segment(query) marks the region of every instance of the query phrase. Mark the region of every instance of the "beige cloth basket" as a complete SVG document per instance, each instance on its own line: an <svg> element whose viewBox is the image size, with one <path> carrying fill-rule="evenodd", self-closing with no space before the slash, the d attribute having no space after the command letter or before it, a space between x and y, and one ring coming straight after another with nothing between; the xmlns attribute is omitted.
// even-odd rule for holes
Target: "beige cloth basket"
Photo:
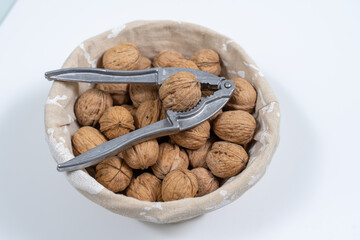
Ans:
<svg viewBox="0 0 360 240"><path fill-rule="evenodd" d="M189 23L170 21L136 21L121 26L84 41L73 51L64 64L62 68L81 67L94 67L101 66L101 57L106 50L120 43L128 41L135 43L144 56L152 58L160 51L166 49L174 49L189 57L194 51L204 48L214 49L221 56L223 73L228 78L242 77L249 81L256 89L258 94L256 108L254 115L257 121L257 128L255 136L256 142L249 151L250 155L249 162L245 170L236 176L231 178L217 190L207 195L197 198L191 198L168 202L161 202L157 203L142 201L109 191L82 170L65 173L66 178L78 191L92 201L115 213L137 219L157 223L170 223L183 221L220 208L232 202L238 198L264 175L279 142L279 128L280 118L279 105L275 96L268 83L259 69L239 45L229 38L203 27ZM76 98L83 92L93 86L91 84L83 83L74 83L54 82L48 96L45 108L45 127L47 139L52 155L57 163L68 161L74 157L71 146L71 136L79 127L76 122L73 108Z"/></svg>

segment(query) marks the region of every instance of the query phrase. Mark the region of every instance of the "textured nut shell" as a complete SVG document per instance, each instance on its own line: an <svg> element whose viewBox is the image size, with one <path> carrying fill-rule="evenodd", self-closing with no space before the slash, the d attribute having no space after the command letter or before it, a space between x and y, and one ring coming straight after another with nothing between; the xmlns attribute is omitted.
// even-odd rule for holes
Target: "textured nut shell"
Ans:
<svg viewBox="0 0 360 240"><path fill-rule="evenodd" d="M248 161L248 155L242 146L237 144L232 143L223 141L219 141L214 143L213 144L210 151L207 155L206 161L208 167L214 175L221 178L225 178L237 175L239 173L245 168Z"/></svg>
<svg viewBox="0 0 360 240"><path fill-rule="evenodd" d="M138 63L137 70L142 70L151 68L151 64L152 64L150 59L146 57L142 56L141 56Z"/></svg>
<svg viewBox="0 0 360 240"><path fill-rule="evenodd" d="M229 111L221 113L213 122L213 130L218 137L222 139L227 141L232 142L239 144L246 144L252 140L255 130L256 126L256 122L253 116L247 112L240 110L234 111Z"/></svg>
<svg viewBox="0 0 360 240"><path fill-rule="evenodd" d="M117 156L113 156L106 159L100 163L96 166L96 170L95 179L101 184L108 189L114 192L119 192L124 190L130 183L133 174L132 170L122 159Z"/></svg>
<svg viewBox="0 0 360 240"><path fill-rule="evenodd" d="M146 101L153 100L155 100L159 98L158 91L158 86L154 84L130 84L129 89L129 94L133 104L136 108L140 106L140 104Z"/></svg>
<svg viewBox="0 0 360 240"><path fill-rule="evenodd" d="M120 105L129 111L134 118L135 118L135 113L136 115L137 108L132 105L122 104L124 105Z"/></svg>
<svg viewBox="0 0 360 240"><path fill-rule="evenodd" d="M113 105L113 101L110 95L97 89L89 89L82 94L77 100L74 107L74 111L79 124L85 126L95 126L98 122L104 111Z"/></svg>
<svg viewBox="0 0 360 240"><path fill-rule="evenodd" d="M219 76L221 71L220 60L219 56L215 51L208 49L201 49L193 54L190 58L190 60L194 62L198 67L201 70Z"/></svg>
<svg viewBox="0 0 360 240"><path fill-rule="evenodd" d="M97 83L95 86L95 88L107 93L112 94L119 94L124 95L128 93L128 84L110 83Z"/></svg>
<svg viewBox="0 0 360 240"><path fill-rule="evenodd" d="M222 112L223 114L223 110L221 109L211 117L210 116L209 120L211 124Z"/></svg>
<svg viewBox="0 0 360 240"><path fill-rule="evenodd" d="M190 171L195 175L198 182L198 190L196 195L194 196L196 197L200 197L212 192L219 188L219 181L215 178L211 172L204 168L200 167L201 168L195 168Z"/></svg>
<svg viewBox="0 0 360 240"><path fill-rule="evenodd" d="M180 59L169 63L168 66L169 67L174 67L187 68L199 70L199 68L197 66L193 61L184 59Z"/></svg>
<svg viewBox="0 0 360 240"><path fill-rule="evenodd" d="M166 175L163 181L161 190L162 196L163 201L170 201L177 200L185 198L194 197L198 190L198 183L195 175L186 169L179 169L172 171Z"/></svg>
<svg viewBox="0 0 360 240"><path fill-rule="evenodd" d="M211 147L213 141L209 139L208 139L205 144L198 149L194 150L186 149L191 167L195 168L202 167L207 168L206 159L207 154L209 151Z"/></svg>
<svg viewBox="0 0 360 240"><path fill-rule="evenodd" d="M130 98L128 94L128 93L124 94L112 94L111 96L113 100L113 105L116 105L117 106L125 104L130 102Z"/></svg>
<svg viewBox="0 0 360 240"><path fill-rule="evenodd" d="M159 147L159 153L158 158L155 165L152 166L153 173L159 178L162 179L171 171L177 169L187 169L189 165L189 162L188 157L185 151L184 150L179 148L179 146L167 143L162 143Z"/></svg>
<svg viewBox="0 0 360 240"><path fill-rule="evenodd" d="M74 155L76 156L86 152L95 147L107 141L105 137L96 129L92 127L88 126L87 126L79 128L72 137L72 143Z"/></svg>
<svg viewBox="0 0 360 240"><path fill-rule="evenodd" d="M140 53L138 49L133 43L126 42L118 45L106 51L103 57L103 65L105 69L118 70L126 71L129 70L136 70L138 66L138 63L140 59Z"/></svg>
<svg viewBox="0 0 360 240"><path fill-rule="evenodd" d="M99 121L100 125L100 131L105 134L106 138L112 139L123 135L126 134L135 129L134 122L134 120L132 116L129 111L124 108L120 106L115 106L106 110L102 116Z"/></svg>
<svg viewBox="0 0 360 240"><path fill-rule="evenodd" d="M178 111L185 111L190 109L196 106L199 101L201 97L201 86L194 75L192 73L184 72L177 72L166 79L161 86L159 90L159 95L165 109L169 110Z"/></svg>
<svg viewBox="0 0 360 240"><path fill-rule="evenodd" d="M185 148L190 149L197 149L204 145L209 137L210 137L210 125L208 121L206 121L192 128L178 133L173 135L170 135L171 140L175 142L177 144Z"/></svg>
<svg viewBox="0 0 360 240"><path fill-rule="evenodd" d="M185 57L180 53L174 50L171 50L167 49L169 50L164 50L162 51L154 58L153 63L154 67L169 67L169 64L174 61L181 59L185 59Z"/></svg>
<svg viewBox="0 0 360 240"><path fill-rule="evenodd" d="M231 80L235 83L235 89L233 92L232 96L226 105L225 108L231 110L243 110L251 113L253 110L255 106L256 100L256 92L254 88L249 82L244 79L240 78L236 78Z"/></svg>
<svg viewBox="0 0 360 240"><path fill-rule="evenodd" d="M137 144L130 148L122 152L123 157L126 162L131 168L136 169L146 169L151 166L155 164L157 160L159 152L159 145L156 139L152 140L151 140Z"/></svg>
<svg viewBox="0 0 360 240"><path fill-rule="evenodd" d="M140 175L137 178L132 180L129 186L126 191L126 195L130 197L133 197L139 200L155 202L156 201L160 201L161 197L161 180L149 173L144 173Z"/></svg>
<svg viewBox="0 0 360 240"><path fill-rule="evenodd" d="M143 102L138 108L136 112L134 120L135 120L135 124L136 128L141 128L156 122L159 120L161 114L162 106L160 101L158 100L151 100L149 101Z"/></svg>

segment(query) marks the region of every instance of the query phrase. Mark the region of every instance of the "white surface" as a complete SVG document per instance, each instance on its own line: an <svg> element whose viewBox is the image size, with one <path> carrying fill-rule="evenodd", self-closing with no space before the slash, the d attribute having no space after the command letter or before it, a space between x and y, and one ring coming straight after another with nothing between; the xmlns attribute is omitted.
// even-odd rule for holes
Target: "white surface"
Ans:
<svg viewBox="0 0 360 240"><path fill-rule="evenodd" d="M150 238L166 239L360 239L360 201L359 184L360 180L359 131L360 116L358 104L360 100L359 88L360 44L359 14L360 6L359 1L302 1L298 3L287 1L177 1L122 1L70 1L23 1L18 2L0 27L0 66L1 71L0 120L1 171L0 178L0 239L146 239ZM273 161L263 179L234 203L214 212L184 223L162 226L141 222L116 215L89 201L68 184L62 174L57 173L44 139L43 108L50 85L42 76L45 71L60 67L70 52L83 40L111 28L136 19L173 19L201 24L230 37L241 44L262 70L279 98L282 113L281 142Z"/></svg>

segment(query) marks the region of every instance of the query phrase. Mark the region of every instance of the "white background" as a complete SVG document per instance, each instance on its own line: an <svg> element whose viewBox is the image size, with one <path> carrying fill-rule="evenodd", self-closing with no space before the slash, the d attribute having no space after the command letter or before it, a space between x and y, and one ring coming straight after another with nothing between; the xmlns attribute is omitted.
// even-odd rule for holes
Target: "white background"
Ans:
<svg viewBox="0 0 360 240"><path fill-rule="evenodd" d="M359 1L192 1L56 1L22 1L16 3L14 7L0 27L0 159L0 239L202 239L360 239L360 159L359 155L360 49L360 5ZM141 222L114 214L91 202L77 192L56 169L46 144L43 122L43 108L51 84L43 78L43 73L48 70L59 68L72 50L85 39L112 28L136 19L172 19L197 23L231 37L244 48L262 70L276 94L280 103L282 116L280 145L265 176L251 189L235 202L216 211L183 223L168 225L158 225Z"/></svg>

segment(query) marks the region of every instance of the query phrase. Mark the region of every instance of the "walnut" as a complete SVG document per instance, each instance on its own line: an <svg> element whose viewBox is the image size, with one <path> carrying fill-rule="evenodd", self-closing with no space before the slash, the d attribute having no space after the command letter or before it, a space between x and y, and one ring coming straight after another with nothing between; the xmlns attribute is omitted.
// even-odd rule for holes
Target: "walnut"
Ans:
<svg viewBox="0 0 360 240"><path fill-rule="evenodd" d="M219 181L215 178L211 172L204 168L200 167L199 168L195 168L190 171L196 176L196 177L198 184L198 190L196 195L194 196L196 197L200 197L210 193L214 191L219 188Z"/></svg>
<svg viewBox="0 0 360 240"><path fill-rule="evenodd" d="M141 56L139 61L138 63L137 70L142 70L151 68L151 60L148 58Z"/></svg>
<svg viewBox="0 0 360 240"><path fill-rule="evenodd" d="M198 183L196 177L193 173L186 169L177 169L167 174L163 181L161 190L162 196L163 201L170 201L177 200L185 198L194 197L198 190Z"/></svg>
<svg viewBox="0 0 360 240"><path fill-rule="evenodd" d="M133 130L135 130L134 121L134 120L130 112L124 108L120 106L115 106L106 110L102 116L99 121L100 127L100 131L105 134L106 138L113 139L128 133Z"/></svg>
<svg viewBox="0 0 360 240"><path fill-rule="evenodd" d="M199 69L195 63L190 60L182 59L178 59L178 60L170 62L168 65L168 67L174 67L187 68L199 70Z"/></svg>
<svg viewBox="0 0 360 240"><path fill-rule="evenodd" d="M161 182L158 178L151 174L145 172L137 177L137 178L132 180L129 186L126 191L126 196L131 197L138 199L138 200L155 202L156 201L160 201L161 197Z"/></svg>
<svg viewBox="0 0 360 240"><path fill-rule="evenodd" d="M210 116L209 120L211 124L222 112L223 114L223 110L221 109L211 117Z"/></svg>
<svg viewBox="0 0 360 240"><path fill-rule="evenodd" d="M135 113L136 115L137 108L132 105L122 104L124 105L120 105L129 111L134 118L135 118Z"/></svg>
<svg viewBox="0 0 360 240"><path fill-rule="evenodd" d="M122 152L123 157L126 162L131 168L136 169L146 169L151 166L155 164L157 160L159 152L159 145L156 139L146 141L135 145L132 147Z"/></svg>
<svg viewBox="0 0 360 240"><path fill-rule="evenodd" d="M185 57L180 53L176 51L172 50L163 50L154 58L153 63L154 67L169 67L169 65L170 63L179 59L185 59Z"/></svg>
<svg viewBox="0 0 360 240"><path fill-rule="evenodd" d="M189 159L190 165L194 168L202 167L207 168L206 161L206 157L211 147L213 140L209 139L208 139L205 144L198 149L194 150L186 149Z"/></svg>
<svg viewBox="0 0 360 240"><path fill-rule="evenodd" d="M103 57L103 65L105 69L118 70L126 71L131 70L136 70L138 66L140 59L140 53L138 49L134 44L129 42L125 42L118 45L106 51Z"/></svg>
<svg viewBox="0 0 360 240"><path fill-rule="evenodd" d="M153 173L159 178L162 179L171 171L177 169L187 169L189 165L189 162L188 157L185 151L184 150L179 148L179 146L167 143L162 143L159 147L159 153L158 158L155 165L152 166Z"/></svg>
<svg viewBox="0 0 360 240"><path fill-rule="evenodd" d="M104 92L97 89L89 89L80 96L75 103L74 110L77 120L80 125L87 126L95 126L98 122L104 111L113 105L112 97L107 93Z"/></svg>
<svg viewBox="0 0 360 240"><path fill-rule="evenodd" d="M201 96L203 97L207 97L213 95L215 91L213 90L208 89L204 89L203 91L202 89L202 92Z"/></svg>
<svg viewBox="0 0 360 240"><path fill-rule="evenodd" d="M222 139L227 141L232 142L239 144L246 144L252 140L255 130L256 126L256 122L253 116L247 112L240 110L234 111L229 111L221 113L213 122L213 130L218 137Z"/></svg>
<svg viewBox="0 0 360 240"><path fill-rule="evenodd" d="M130 84L129 90L129 94L134 106L137 108L142 103L149 100L155 100L159 98L158 91L158 86L154 84Z"/></svg>
<svg viewBox="0 0 360 240"><path fill-rule="evenodd" d="M107 158L96 166L96 170L95 179L106 188L114 192L119 192L124 190L130 183L133 173L131 168L125 163L123 159L122 159L117 156L113 156Z"/></svg>
<svg viewBox="0 0 360 240"><path fill-rule="evenodd" d="M134 120L135 120L135 125L137 128L141 128L156 122L159 120L161 114L162 108L162 106L160 100L148 100L150 101L143 102L138 108L136 112Z"/></svg>
<svg viewBox="0 0 360 240"><path fill-rule="evenodd" d="M113 105L121 105L125 103L128 103L130 99L128 93L128 84L110 83L99 83L95 85L95 88L102 90L104 92L111 94L111 96L113 100Z"/></svg>
<svg viewBox="0 0 360 240"><path fill-rule="evenodd" d="M237 175L239 173L244 169L248 161L248 156L244 148L240 145L224 141L220 141L213 143L211 149L207 155L206 161L207 165L213 174L218 177L222 178L226 178Z"/></svg>
<svg viewBox="0 0 360 240"><path fill-rule="evenodd" d="M208 49L201 49L193 54L190 58L190 60L194 62L198 67L201 70L219 76L221 71L220 60L219 56L215 51Z"/></svg>
<svg viewBox="0 0 360 240"><path fill-rule="evenodd" d="M208 121L206 121L194 127L189 129L170 136L171 140L173 141L180 146L181 146L188 149L197 149L204 145L209 137L210 137L210 125Z"/></svg>
<svg viewBox="0 0 360 240"><path fill-rule="evenodd" d="M72 137L72 144L74 155L76 156L86 152L95 147L107 141L105 137L96 129L92 127L88 126L87 126L79 128Z"/></svg>
<svg viewBox="0 0 360 240"><path fill-rule="evenodd" d="M225 106L226 109L233 110L242 110L246 111L250 113L252 112L255 106L256 98L256 92L254 88L249 82L244 79L240 78L236 78L231 80L235 83L235 89L232 95L232 96L228 102Z"/></svg>
<svg viewBox="0 0 360 240"><path fill-rule="evenodd" d="M117 106L125 104L130 102L130 98L128 94L112 94L111 96L113 100L113 105Z"/></svg>
<svg viewBox="0 0 360 240"><path fill-rule="evenodd" d="M159 95L165 109L169 110L178 111L185 111L195 107L198 103L201 97L201 86L194 75L188 72L178 72L173 74L164 81L159 90Z"/></svg>

